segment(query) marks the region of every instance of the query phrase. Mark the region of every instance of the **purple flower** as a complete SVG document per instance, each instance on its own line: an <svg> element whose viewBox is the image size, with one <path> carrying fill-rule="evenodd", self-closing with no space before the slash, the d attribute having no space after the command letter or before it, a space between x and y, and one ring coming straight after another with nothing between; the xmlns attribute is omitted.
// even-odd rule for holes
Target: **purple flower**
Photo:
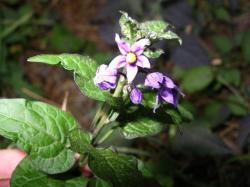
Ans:
<svg viewBox="0 0 250 187"><path fill-rule="evenodd" d="M171 79L161 73L157 72L152 73L148 74L145 80L145 85L154 89L158 89L158 92L156 98L156 104L154 108L154 113L159 106L162 101L164 101L171 104L175 106L177 105L177 98L179 91L178 87L177 87Z"/></svg>
<svg viewBox="0 0 250 187"><path fill-rule="evenodd" d="M134 87L130 93L130 99L132 102L132 103L136 104L140 104L142 100L142 92L136 87Z"/></svg>
<svg viewBox="0 0 250 187"><path fill-rule="evenodd" d="M114 89L116 87L117 71L116 69L112 69L107 66L109 65L103 64L99 66L96 72L96 76L94 78L94 84L100 88L100 89L104 90L111 89L109 88Z"/></svg>
<svg viewBox="0 0 250 187"><path fill-rule="evenodd" d="M127 42L123 41L118 34L116 34L115 39L116 42L121 53L122 54L118 56L113 59L109 65L110 68L114 69L118 69L124 67L126 68L128 83L132 82L134 79L138 71L138 66L142 67L143 68L150 68L150 64L148 58L143 55L142 54L145 48L145 46L150 44L150 41L147 39L141 39L130 46Z"/></svg>

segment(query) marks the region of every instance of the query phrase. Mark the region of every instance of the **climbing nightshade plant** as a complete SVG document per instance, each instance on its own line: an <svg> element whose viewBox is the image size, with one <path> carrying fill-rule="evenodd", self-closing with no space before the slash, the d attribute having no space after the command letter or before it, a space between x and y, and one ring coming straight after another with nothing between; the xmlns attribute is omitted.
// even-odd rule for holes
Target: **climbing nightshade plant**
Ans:
<svg viewBox="0 0 250 187"><path fill-rule="evenodd" d="M116 57L108 64L100 65L89 57L75 54L51 54L39 55L29 58L28 62L38 62L53 65L60 65L65 69L73 72L74 79L83 94L102 103L93 120L90 133L80 127L72 115L58 108L45 103L20 99L0 99L0 135L13 140L19 148L23 149L28 155L18 166L11 177L11 187L39 186L43 187L80 186L130 187L149 186L162 186L150 173L146 172L140 157L131 156L131 154L120 153L116 147L104 147L103 143L117 131L126 139L131 139L155 135L170 125L179 125L183 120L191 118L191 114L178 104L178 98L183 95L177 85L167 76L160 72L153 70L150 60L159 57L162 53L162 49L152 49L152 45L161 39L177 39L181 44L181 39L170 29L168 24L162 21L148 21L140 23L130 17L125 12L121 12L120 24L121 28L121 34L114 34L117 45L121 54ZM73 177L69 173L75 167L83 167L92 174ZM143 80L138 79L138 74L145 75Z"/></svg>

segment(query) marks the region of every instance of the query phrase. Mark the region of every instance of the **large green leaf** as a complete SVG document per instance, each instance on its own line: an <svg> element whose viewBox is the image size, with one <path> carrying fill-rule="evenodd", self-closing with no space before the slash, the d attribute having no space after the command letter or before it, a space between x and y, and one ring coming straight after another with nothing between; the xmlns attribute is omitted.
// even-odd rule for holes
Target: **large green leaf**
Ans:
<svg viewBox="0 0 250 187"><path fill-rule="evenodd" d="M70 132L69 136L71 147L72 150L79 153L83 154L87 152L88 152L91 147L91 135L89 133L82 131L84 130L78 129L76 129L71 132Z"/></svg>
<svg viewBox="0 0 250 187"><path fill-rule="evenodd" d="M106 149L107 150L101 149L95 149L91 152L90 153L88 163L90 167L94 174L102 179L112 183L114 187L135 187L144 186L143 183L143 178L141 173L140 172L139 173L137 160L133 157L119 154L115 153L110 150Z"/></svg>
<svg viewBox="0 0 250 187"><path fill-rule="evenodd" d="M188 70L186 71L182 78L182 82L181 85L183 89L189 92L194 92L199 91L205 88L212 82L214 78L214 74L211 67L209 66L200 66Z"/></svg>
<svg viewBox="0 0 250 187"><path fill-rule="evenodd" d="M95 85L94 84L92 79L89 79L81 76L77 74L75 74L74 78L76 83L82 92L87 96L94 99L101 101L105 101L109 104L115 106L117 106L119 103L120 98L113 97L109 92L110 91L103 91Z"/></svg>
<svg viewBox="0 0 250 187"><path fill-rule="evenodd" d="M113 187L113 185L105 181L98 178L93 178L89 183L89 187Z"/></svg>
<svg viewBox="0 0 250 187"><path fill-rule="evenodd" d="M95 74L97 67L97 63L93 60L87 56L83 56L76 54L61 54L53 55L49 54L45 54L43 55L39 55L32 57L28 58L28 61L31 62L37 62L44 63L52 65L55 65L60 63L66 70L71 70L80 75L86 78L92 78L96 75Z"/></svg>
<svg viewBox="0 0 250 187"><path fill-rule="evenodd" d="M158 121L151 118L143 117L142 118L138 118L133 121L129 121L122 124L121 131L125 138L130 139L136 138L139 137L151 136L156 134L160 132L161 131L163 127L161 123Z"/></svg>
<svg viewBox="0 0 250 187"><path fill-rule="evenodd" d="M61 173L71 168L75 161L73 151L67 148L68 142L67 136L71 130L77 128L77 123L71 115L55 107L44 103L28 101L23 99L0 99L0 135L1 135L14 141L24 150L29 153L36 167L48 173Z"/></svg>
<svg viewBox="0 0 250 187"><path fill-rule="evenodd" d="M95 75L98 64L95 61L88 57L75 54L62 54L54 55L47 54L43 55L39 55L32 57L27 60L30 62L37 62L44 63L52 65L60 64L67 70L73 71L76 83L79 87L82 92L87 96L93 99L105 102L105 101L111 105L116 105L117 103L117 98L112 97L112 96L109 91L104 91L100 89L94 84L93 79Z"/></svg>
<svg viewBox="0 0 250 187"><path fill-rule="evenodd" d="M21 162L17 167L12 175L11 180L11 187L35 187L33 186L45 187L86 187L89 180L90 179L88 179L84 177L77 177L63 181L64 180L58 180L51 177L40 171L32 164L31 160L28 157L21 161Z"/></svg>

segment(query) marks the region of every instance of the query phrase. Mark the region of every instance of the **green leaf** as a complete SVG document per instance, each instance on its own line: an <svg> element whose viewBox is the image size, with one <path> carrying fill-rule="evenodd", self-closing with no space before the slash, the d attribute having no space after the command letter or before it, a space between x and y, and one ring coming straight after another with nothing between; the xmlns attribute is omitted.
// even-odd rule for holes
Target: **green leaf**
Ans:
<svg viewBox="0 0 250 187"><path fill-rule="evenodd" d="M141 104L145 107L150 108L154 108L156 104L156 93L151 91L152 92L143 92L143 99Z"/></svg>
<svg viewBox="0 0 250 187"><path fill-rule="evenodd" d="M154 51L149 49L146 49L143 54L147 57L150 58L158 58L165 52L161 49L155 50Z"/></svg>
<svg viewBox="0 0 250 187"><path fill-rule="evenodd" d="M167 30L169 25L169 24L161 20L146 21L146 22L139 23L135 20L133 18L129 17L127 13L121 11L122 15L119 22L120 24L122 34L123 34L130 43L134 43L137 40L141 38L147 38L152 40L169 39L178 39L179 43L181 44L182 42L179 36L170 30Z"/></svg>
<svg viewBox="0 0 250 187"><path fill-rule="evenodd" d="M106 181L110 182L113 186L126 187L138 187L143 186L143 179L142 175L139 171L137 165L137 160L133 157L115 153L110 150L106 149L107 150L101 149L95 149L91 152L90 153L88 163L90 168L96 176Z"/></svg>
<svg viewBox="0 0 250 187"><path fill-rule="evenodd" d="M133 121L130 121L122 123L121 131L125 138L128 139L132 139L140 137L151 136L159 133L163 128L162 124L158 121L150 118L144 117L140 118L138 118Z"/></svg>
<svg viewBox="0 0 250 187"><path fill-rule="evenodd" d="M21 161L17 167L12 175L11 180L11 187L32 187L36 186L43 187L77 187L81 186L82 187L86 187L89 180L90 179L88 179L84 177L77 177L63 181L64 180L59 180L55 179L40 171L33 165L31 160L27 157Z"/></svg>
<svg viewBox="0 0 250 187"><path fill-rule="evenodd" d="M67 148L68 140L67 136L71 130L77 128L77 123L71 115L55 107L44 103L28 101L23 99L0 99L0 135L1 135L14 141L23 149L28 153L29 153L35 166L39 169L50 174L59 173L66 171L72 167L75 161L73 151Z"/></svg>
<svg viewBox="0 0 250 187"><path fill-rule="evenodd" d="M75 74L74 78L76 83L82 92L83 93L87 96L93 99L105 102L105 101L110 105L114 106L118 106L119 103L121 98L117 98L112 96L109 91L103 91L95 85L92 79L88 79L80 76L76 74Z"/></svg>
<svg viewBox="0 0 250 187"><path fill-rule="evenodd" d="M214 45L219 51L220 52L223 54L230 52L232 50L233 46L231 41L230 38L225 35L216 35L212 37L212 40Z"/></svg>
<svg viewBox="0 0 250 187"><path fill-rule="evenodd" d="M155 20L153 21L146 21L140 24L140 29L142 29L147 35L151 35L150 38L155 39L156 39L162 34L163 34L169 25L165 22L161 20Z"/></svg>
<svg viewBox="0 0 250 187"><path fill-rule="evenodd" d="M39 55L32 57L28 58L28 61L31 62L38 62L53 65L59 64L59 63L67 70L74 71L74 73L78 74L81 76L89 79L94 77L97 67L97 63L93 60L87 56L83 56L76 54L59 54L57 55L45 54L43 55Z"/></svg>
<svg viewBox="0 0 250 187"><path fill-rule="evenodd" d="M211 67L209 66L201 66L197 67L187 70L183 76L182 79L181 85L183 89L189 92L193 92L200 91L204 89L212 82L214 78L214 74Z"/></svg>
<svg viewBox="0 0 250 187"><path fill-rule="evenodd" d="M97 63L95 61L88 57L75 54L66 54L52 55L46 54L44 55L39 55L32 57L27 60L30 62L37 62L44 63L52 65L55 65L60 63L66 70L74 71L74 78L76 83L82 92L82 93L91 98L97 100L105 102L105 101L111 105L117 105L119 99L112 96L109 91L104 91L100 89L94 84L93 79L95 75L97 67Z"/></svg>
<svg viewBox="0 0 250 187"><path fill-rule="evenodd" d="M178 39L179 42L181 45L182 41L177 34L176 34L170 30L166 31L169 25L169 24L163 21L159 20L155 20L153 21L147 21L140 24L140 28L142 31L143 35L147 36L146 37L154 40L159 39Z"/></svg>
<svg viewBox="0 0 250 187"><path fill-rule="evenodd" d="M160 36L160 38L169 39L167 40L172 39L177 39L180 45L182 44L182 40L177 34L170 30L166 32Z"/></svg>
<svg viewBox="0 0 250 187"><path fill-rule="evenodd" d="M90 186L88 187L113 187L113 185L105 181L98 178L95 178L91 180L88 185Z"/></svg>
<svg viewBox="0 0 250 187"><path fill-rule="evenodd" d="M120 18L119 23L121 28L121 32L127 39L128 40L131 42L135 42L138 38L138 22L130 17L128 15L126 12L120 11L122 15Z"/></svg>
<svg viewBox="0 0 250 187"><path fill-rule="evenodd" d="M82 131L84 130L78 129L74 129L76 130L71 131L69 135L70 142L71 146L71 149L75 152L77 152L83 154L87 152L88 152L91 147L91 135L89 133Z"/></svg>
<svg viewBox="0 0 250 187"><path fill-rule="evenodd" d="M243 38L241 45L242 50L243 54L243 56L246 62L250 63L250 44L249 46L250 40L250 30L248 30L248 31L244 33Z"/></svg>

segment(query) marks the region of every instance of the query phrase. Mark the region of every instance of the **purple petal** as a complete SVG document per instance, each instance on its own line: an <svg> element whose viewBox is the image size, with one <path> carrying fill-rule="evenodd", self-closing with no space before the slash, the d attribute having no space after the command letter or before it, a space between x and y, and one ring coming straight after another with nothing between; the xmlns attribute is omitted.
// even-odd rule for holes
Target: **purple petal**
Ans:
<svg viewBox="0 0 250 187"><path fill-rule="evenodd" d="M144 50L146 45L150 45L150 41L147 39L142 39L134 43L131 47L131 52L137 53L136 54L136 55L140 55L142 54Z"/></svg>
<svg viewBox="0 0 250 187"><path fill-rule="evenodd" d="M109 66L105 64L103 64L99 66L96 73L99 74L111 76L116 76L117 74L117 70L113 68L114 69L110 68L109 67Z"/></svg>
<svg viewBox="0 0 250 187"><path fill-rule="evenodd" d="M171 88L172 89L176 87L176 85L174 83L169 77L165 76L164 77L163 85L168 88Z"/></svg>
<svg viewBox="0 0 250 187"><path fill-rule="evenodd" d="M112 84L107 82L102 82L97 84L96 84L100 89L104 90L111 89L109 88L114 89L116 86L116 84Z"/></svg>
<svg viewBox="0 0 250 187"><path fill-rule="evenodd" d="M132 103L136 104L140 104L142 100L142 93L139 89L135 87L130 93L130 98L132 102Z"/></svg>
<svg viewBox="0 0 250 187"><path fill-rule="evenodd" d="M127 76L128 82L129 83L133 81L138 71L138 67L137 66L128 64L126 67L127 72Z"/></svg>
<svg viewBox="0 0 250 187"><path fill-rule="evenodd" d="M145 86L147 86L158 89L161 87L161 83L163 82L163 77L162 73L156 72L148 74L145 80Z"/></svg>
<svg viewBox="0 0 250 187"><path fill-rule="evenodd" d="M138 57L137 55L137 60L136 65L141 67L144 68L150 68L150 63L147 57L143 56L144 55L139 55Z"/></svg>
<svg viewBox="0 0 250 187"><path fill-rule="evenodd" d="M167 88L163 89L162 89L159 94L163 100L171 104L176 105L176 99L174 95L170 89L165 89Z"/></svg>
<svg viewBox="0 0 250 187"><path fill-rule="evenodd" d="M122 55L120 55L116 57L110 62L109 67L111 69L118 69L125 66L126 64L126 57Z"/></svg>
<svg viewBox="0 0 250 187"><path fill-rule="evenodd" d="M130 45L128 43L121 39L119 35L117 33L115 36L115 40L121 53L121 54L126 55L129 51L130 53Z"/></svg>

